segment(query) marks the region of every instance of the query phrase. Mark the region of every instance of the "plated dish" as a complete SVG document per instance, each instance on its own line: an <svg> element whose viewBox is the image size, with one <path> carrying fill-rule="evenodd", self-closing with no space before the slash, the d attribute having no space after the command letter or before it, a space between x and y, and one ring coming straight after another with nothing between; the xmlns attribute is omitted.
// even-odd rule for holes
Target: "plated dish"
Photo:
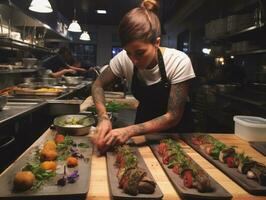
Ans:
<svg viewBox="0 0 266 200"><path fill-rule="evenodd" d="M152 145L151 148L156 157L176 190L181 197L185 199L192 199L190 198L199 199L230 199L233 197L226 190L213 179L189 156L184 152L182 148L178 142L172 139L165 139L160 141L160 144L156 145Z"/></svg>
<svg viewBox="0 0 266 200"><path fill-rule="evenodd" d="M265 165L254 160L243 152L239 152L235 146L229 146L225 144L211 136L206 134L183 134L182 137L186 143L187 143L209 161L247 191L254 195L266 195L266 169Z"/></svg>
<svg viewBox="0 0 266 200"><path fill-rule="evenodd" d="M37 144L29 149L9 168L1 175L0 179L1 189L0 187L1 198L7 199L18 198L30 199L34 198L39 199L43 199L52 197L56 199L65 198L65 199L69 198L86 196L88 189L90 170L92 151L92 145L86 137L80 137L64 136L60 134L52 135L47 136Z"/></svg>
<svg viewBox="0 0 266 200"><path fill-rule="evenodd" d="M110 187L110 191L113 199L161 199L163 196L158 186L155 182L152 176L144 162L143 159L137 149L137 148L130 147L126 145L120 147L114 152L107 152L107 159L108 179Z"/></svg>

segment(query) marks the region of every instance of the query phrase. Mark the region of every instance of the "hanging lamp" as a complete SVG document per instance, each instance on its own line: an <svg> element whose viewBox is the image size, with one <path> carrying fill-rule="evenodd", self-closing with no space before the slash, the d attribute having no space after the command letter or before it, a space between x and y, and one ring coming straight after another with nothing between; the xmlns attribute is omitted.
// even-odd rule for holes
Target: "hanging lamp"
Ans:
<svg viewBox="0 0 266 200"><path fill-rule="evenodd" d="M31 5L30 3L29 10L30 10L34 12L43 13L49 13L53 12L53 10L49 1L50 0L32 0Z"/></svg>
<svg viewBox="0 0 266 200"><path fill-rule="evenodd" d="M74 19L73 19L71 24L69 25L68 30L68 31L73 32L82 32L81 28L76 19L76 9L74 9Z"/></svg>
<svg viewBox="0 0 266 200"><path fill-rule="evenodd" d="M80 36L80 40L86 41L90 41L91 40L90 36L87 31L83 31L83 32Z"/></svg>
<svg viewBox="0 0 266 200"><path fill-rule="evenodd" d="M81 34L79 39L85 41L90 41L91 39L89 34L88 31L83 31L83 33ZM85 29L87 25L87 17L85 12Z"/></svg>

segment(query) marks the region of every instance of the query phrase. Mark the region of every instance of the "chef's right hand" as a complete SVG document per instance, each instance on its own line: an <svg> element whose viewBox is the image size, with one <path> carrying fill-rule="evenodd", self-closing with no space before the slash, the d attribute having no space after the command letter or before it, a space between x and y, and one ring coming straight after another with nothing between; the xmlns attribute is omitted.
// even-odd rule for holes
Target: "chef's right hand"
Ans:
<svg viewBox="0 0 266 200"><path fill-rule="evenodd" d="M112 124L109 118L107 117L109 116L102 116L104 117L100 117L98 122L97 129L97 134L98 136L96 141L97 149L98 149L100 153L101 152L105 149L105 141L104 139L107 134L112 130Z"/></svg>

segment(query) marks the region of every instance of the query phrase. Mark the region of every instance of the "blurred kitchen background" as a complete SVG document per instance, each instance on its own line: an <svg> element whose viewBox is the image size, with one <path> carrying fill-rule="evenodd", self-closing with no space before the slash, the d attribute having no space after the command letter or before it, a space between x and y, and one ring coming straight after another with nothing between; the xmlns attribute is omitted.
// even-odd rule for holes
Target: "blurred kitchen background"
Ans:
<svg viewBox="0 0 266 200"><path fill-rule="evenodd" d="M172 47L187 53L191 59L197 76L191 85L191 97L196 127L196 131L209 132L233 132L234 125L233 116L238 115L266 116L266 37L265 14L266 4L265 0L161 0L159 14L162 25L162 46ZM112 57L122 50L117 34L117 26L122 16L129 10L139 5L141 1L137 0L48 0L54 12L46 13L40 13L29 10L32 0L0 0L0 89L2 90L25 82L26 78L41 77L40 65L42 60L56 53L60 47L65 46L69 47L76 58L81 61L83 68L90 70L85 76L85 80L92 81L97 77L96 71L88 69L95 69L107 64ZM123 80L112 86L111 90L130 93L126 84ZM77 20L83 31L78 33L68 31L69 26L73 19ZM81 40L80 36L85 30L88 34L86 40ZM85 98L91 93L88 89L79 99ZM97 10L105 10L107 13L97 13Z"/></svg>

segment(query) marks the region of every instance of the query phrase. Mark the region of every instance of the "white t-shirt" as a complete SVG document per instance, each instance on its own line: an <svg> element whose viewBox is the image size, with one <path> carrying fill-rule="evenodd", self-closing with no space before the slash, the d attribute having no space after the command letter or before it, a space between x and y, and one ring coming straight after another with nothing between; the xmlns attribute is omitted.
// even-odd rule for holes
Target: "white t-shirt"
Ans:
<svg viewBox="0 0 266 200"><path fill-rule="evenodd" d="M166 75L171 84L175 84L181 82L194 78L195 74L190 60L188 56L184 53L175 49L165 48L163 55L163 58L165 66ZM131 84L133 73L134 66L132 62L128 56L125 49L118 54L110 61L109 65L112 71L116 76L121 77L125 77L131 86ZM143 81L145 81L146 85L151 85L160 81L161 77L158 64L154 68L150 69L138 70L139 75Z"/></svg>

